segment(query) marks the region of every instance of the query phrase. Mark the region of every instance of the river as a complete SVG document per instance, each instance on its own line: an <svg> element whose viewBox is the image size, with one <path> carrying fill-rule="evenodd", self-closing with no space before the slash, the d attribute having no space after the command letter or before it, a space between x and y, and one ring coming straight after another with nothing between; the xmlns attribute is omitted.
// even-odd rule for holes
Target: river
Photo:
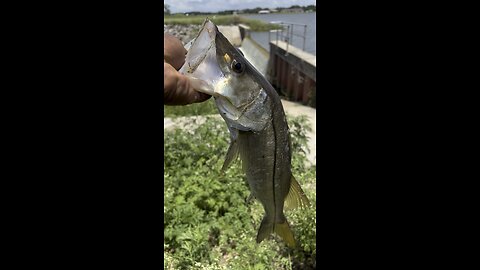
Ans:
<svg viewBox="0 0 480 270"><path fill-rule="evenodd" d="M305 51L310 53L316 55L316 11L311 13L284 13L262 14L238 14L241 16L261 20L266 22L277 21L305 24L307 25L306 37L305 46ZM269 32L251 32L250 34L252 39L253 39L263 47L269 51ZM294 36L292 44L296 47L302 49L303 45L303 37ZM295 34L303 36L304 32L304 27L295 25L293 29ZM275 37L275 33L271 33L271 38L274 39Z"/></svg>

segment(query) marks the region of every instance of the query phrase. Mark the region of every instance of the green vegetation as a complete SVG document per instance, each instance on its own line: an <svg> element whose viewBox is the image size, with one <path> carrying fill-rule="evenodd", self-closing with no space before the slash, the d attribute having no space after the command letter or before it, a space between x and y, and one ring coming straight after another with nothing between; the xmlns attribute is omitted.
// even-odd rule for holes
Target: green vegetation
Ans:
<svg viewBox="0 0 480 270"><path fill-rule="evenodd" d="M168 106L164 105L164 117L171 117L173 118L181 116L204 115L218 114L218 111L216 107L214 99L210 98L209 100L205 102L192 104L184 106Z"/></svg>
<svg viewBox="0 0 480 270"><path fill-rule="evenodd" d="M305 146L307 139L305 134L306 118L288 118L292 139L293 156L292 167L295 177L299 181L312 204L310 208L290 211L286 214L299 245L293 250L288 248L275 234L258 245L255 240L258 228L264 212L263 208L258 201L247 203L246 199L250 193L239 161L235 162L223 176L220 171L229 142L229 135L225 123L221 120L210 117L207 121L195 130L180 130L166 131L164 138L164 148L165 152L164 165L164 269L315 269L316 261L316 214L315 167L305 168L305 153L301 147ZM181 111L184 116L188 111Z"/></svg>
<svg viewBox="0 0 480 270"><path fill-rule="evenodd" d="M280 29L281 27L277 25L268 23L258 20L235 15L194 15L186 16L182 14L177 14L173 15L164 15L164 24L170 24L187 25L194 24L198 25L202 24L207 17L213 22L217 25L237 25L241 23L248 25L251 29L251 31L266 31L276 29Z"/></svg>

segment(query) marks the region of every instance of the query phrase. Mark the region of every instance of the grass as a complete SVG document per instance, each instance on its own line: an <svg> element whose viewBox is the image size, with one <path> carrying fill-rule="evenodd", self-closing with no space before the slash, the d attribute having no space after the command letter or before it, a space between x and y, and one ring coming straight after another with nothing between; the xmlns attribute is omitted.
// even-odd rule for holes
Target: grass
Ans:
<svg viewBox="0 0 480 270"><path fill-rule="evenodd" d="M248 25L251 29L251 31L266 31L276 29L280 29L281 27L277 25L264 22L259 20L253 19L248 18L236 15L213 15L207 17L217 25L237 25L241 23ZM207 16L203 15L185 16L181 14L174 15L165 15L164 20L164 24L190 25L190 24L199 25L203 23Z"/></svg>
<svg viewBox="0 0 480 270"><path fill-rule="evenodd" d="M288 117L293 149L292 171L312 203L312 207L285 212L299 245L297 249L290 249L278 237L273 235L258 245L255 240L258 228L264 212L263 207L256 201L247 204L246 199L250 193L240 162L236 162L222 175L220 171L229 142L229 135L225 124L221 119L211 118L195 130L180 130L166 131L164 138L164 258L164 269L249 269L253 270L274 269L316 269L316 214L315 209L316 195L315 184L316 180L315 167L305 167L305 153L302 149L306 143L305 119ZM193 111L197 109L183 109L187 106L179 106L182 115L186 115L188 110Z"/></svg>

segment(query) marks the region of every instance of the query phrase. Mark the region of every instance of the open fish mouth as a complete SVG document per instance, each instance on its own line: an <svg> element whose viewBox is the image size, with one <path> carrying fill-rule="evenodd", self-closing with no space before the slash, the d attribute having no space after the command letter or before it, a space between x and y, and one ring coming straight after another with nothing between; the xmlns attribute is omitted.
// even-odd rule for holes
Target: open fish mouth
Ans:
<svg viewBox="0 0 480 270"><path fill-rule="evenodd" d="M213 96L222 115L234 121L238 120L242 116L249 105L254 104L262 91L262 87L259 82L265 78L260 78L262 75L257 72L245 58L242 52L235 48L210 20L206 19L200 31L194 41L192 42L185 59L185 64L181 67L180 72L189 78L190 83L193 88L198 91Z"/></svg>
<svg viewBox="0 0 480 270"><path fill-rule="evenodd" d="M181 68L179 72L189 77L192 85L196 90L213 96L219 96L215 91L215 83L225 77L222 71L218 66L216 51L216 37L218 30L217 28L210 20L206 19L199 33L190 46L186 56L185 63Z"/></svg>
<svg viewBox="0 0 480 270"><path fill-rule="evenodd" d="M239 72L232 72L232 62L239 63L243 70L247 64L243 56L227 39L210 20L206 19L199 33L191 45L186 56L185 63L179 71L188 77L194 89L201 92L217 97L222 97L237 108L246 103L242 98L234 94L245 79L239 78Z"/></svg>

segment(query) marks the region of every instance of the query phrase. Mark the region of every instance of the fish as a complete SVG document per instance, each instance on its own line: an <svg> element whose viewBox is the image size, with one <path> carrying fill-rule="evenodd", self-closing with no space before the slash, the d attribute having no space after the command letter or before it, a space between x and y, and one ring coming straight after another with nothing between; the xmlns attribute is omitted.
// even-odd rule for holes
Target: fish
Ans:
<svg viewBox="0 0 480 270"><path fill-rule="evenodd" d="M241 51L234 47L218 29L216 25L207 18L197 36L189 47L184 64L178 72L187 76L193 87L199 91L213 96L218 110L227 125L231 141L221 171L225 171L239 156L251 192L250 196L261 202L265 212L257 233L256 242L259 243L274 233L280 236L290 248L296 247L295 239L283 210L309 206L309 200L292 173L291 165L292 149L289 130L284 110L279 96L276 91L261 73L250 63L246 59Z"/></svg>

